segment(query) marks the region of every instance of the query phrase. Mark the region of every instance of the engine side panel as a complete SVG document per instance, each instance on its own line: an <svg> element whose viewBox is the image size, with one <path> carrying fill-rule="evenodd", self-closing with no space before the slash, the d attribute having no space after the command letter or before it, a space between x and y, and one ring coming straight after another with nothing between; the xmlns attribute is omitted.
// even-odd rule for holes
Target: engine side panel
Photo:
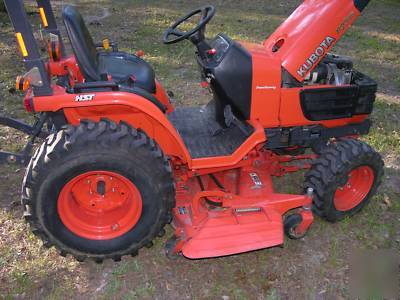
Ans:
<svg viewBox="0 0 400 300"><path fill-rule="evenodd" d="M301 93L314 90L316 86L306 86L308 87L294 88L282 88L280 114L280 127L303 126L321 124L328 128L339 126L343 126L355 123L359 123L365 120L368 116L367 114L353 115L348 115L348 117L342 116L338 119L322 120L311 120L307 118L304 114L300 98ZM326 86L324 87L320 86L320 90L324 89L332 89L332 86Z"/></svg>

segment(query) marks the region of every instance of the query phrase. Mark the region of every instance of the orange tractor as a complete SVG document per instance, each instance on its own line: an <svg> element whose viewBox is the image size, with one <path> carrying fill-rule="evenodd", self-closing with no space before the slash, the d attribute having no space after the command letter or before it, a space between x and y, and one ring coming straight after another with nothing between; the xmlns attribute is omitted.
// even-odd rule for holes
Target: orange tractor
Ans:
<svg viewBox="0 0 400 300"><path fill-rule="evenodd" d="M202 107L174 107L167 92L157 80L153 68L139 56L119 51L116 43L105 40L101 43L94 42L80 14L73 6L63 8L63 20L73 52L67 55L49 0L36 1L48 41L49 60L41 58L21 0L4 0L28 71L16 81L18 88L25 91L24 103L27 110L37 115L37 122L32 126L4 117L0 120L3 125L11 126L30 134L32 138L22 153L0 153L2 161L29 162L22 185L22 201L25 217L32 229L47 246L55 246L63 256L71 254L80 261L90 257L98 262L111 258L117 261L124 255L135 255L142 246L151 246L153 239L165 233L164 226L170 222L175 232L166 245L166 253L171 257L180 253L191 259L228 255L280 245L284 242L284 232L290 238L297 239L303 237L309 229L315 215L334 222L359 212L375 194L383 174L383 162L379 154L358 137L370 131L371 123L368 118L373 108L377 84L367 76L355 70L349 58L331 54L330 50L358 17L369 0L305 0L264 43L256 44L235 41L223 34L206 39L206 26L215 15L215 7L207 6L194 10L174 23L163 35L164 45L188 40L194 45L203 83L210 91L213 101ZM305 169L304 193L299 194L285 194L274 191L272 178ZM180 25L194 19L200 20L191 30L184 31ZM43 142L30 158L30 152L35 138L45 138Z"/></svg>

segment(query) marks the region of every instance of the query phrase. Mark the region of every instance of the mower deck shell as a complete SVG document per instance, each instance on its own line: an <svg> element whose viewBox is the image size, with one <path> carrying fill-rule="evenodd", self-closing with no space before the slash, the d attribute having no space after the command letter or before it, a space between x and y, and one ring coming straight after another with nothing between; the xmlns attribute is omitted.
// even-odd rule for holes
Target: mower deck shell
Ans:
<svg viewBox="0 0 400 300"><path fill-rule="evenodd" d="M192 259L223 256L276 246L283 243L283 215L292 209L297 209L306 215L309 220L303 231L307 230L313 219L311 212L304 211L303 207L310 207L312 199L306 195L278 194L274 190L271 176L271 172L275 172L274 167L269 162L258 159L255 163L235 169L215 173L211 176L204 175L199 178L193 177L183 180L184 174L179 171L175 172L177 191L176 195L177 204L173 210L175 234L180 242L175 250L177 252L181 251L184 256ZM214 203L220 203L222 206L214 206L209 204L210 199ZM199 186L199 179L202 183Z"/></svg>

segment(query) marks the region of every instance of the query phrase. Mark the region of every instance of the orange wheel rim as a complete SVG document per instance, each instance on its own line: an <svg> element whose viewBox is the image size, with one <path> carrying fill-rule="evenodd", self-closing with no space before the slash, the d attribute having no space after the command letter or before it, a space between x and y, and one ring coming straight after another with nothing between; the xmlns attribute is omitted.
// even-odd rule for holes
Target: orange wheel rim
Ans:
<svg viewBox="0 0 400 300"><path fill-rule="evenodd" d="M368 166L361 166L352 170L348 176L348 180L344 186L338 188L334 196L334 202L335 208L339 211L346 211L350 210L354 208L358 205L366 198L370 191L373 185L374 179L374 172L372 168Z"/></svg>
<svg viewBox="0 0 400 300"><path fill-rule="evenodd" d="M142 213L142 199L139 191L135 185L127 178L117 173L108 171L92 171L80 175L74 178L64 186L58 198L58 213L63 224L71 231L75 234L81 237L94 240L106 240L118 237L126 233L136 225Z"/></svg>

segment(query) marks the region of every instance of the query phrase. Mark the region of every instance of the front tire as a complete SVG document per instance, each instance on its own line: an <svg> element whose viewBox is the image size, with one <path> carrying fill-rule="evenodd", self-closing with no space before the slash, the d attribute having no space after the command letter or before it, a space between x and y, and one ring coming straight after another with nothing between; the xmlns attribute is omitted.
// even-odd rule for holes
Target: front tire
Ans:
<svg viewBox="0 0 400 300"><path fill-rule="evenodd" d="M347 139L333 143L322 149L320 155L312 165L312 167L305 175L305 188L313 188L315 193L313 201L313 209L314 213L327 220L333 222L341 220L347 216L352 216L360 211L370 200L375 194L382 180L384 163L380 155L367 144L361 141L352 139Z"/></svg>
<svg viewBox="0 0 400 300"><path fill-rule="evenodd" d="M107 120L103 120L97 123L86 121L76 127L69 126L55 134L49 136L37 151L29 164L25 175L22 192L22 200L25 210L25 217L31 225L33 232L40 236L47 246L56 246L62 255L71 254L80 261L89 257L100 263L103 259L111 258L117 261L127 254L135 255L141 247L151 244L152 240L162 231L165 224L170 220L171 210L174 206L174 190L169 163L156 143L143 133L124 124L116 124Z"/></svg>

